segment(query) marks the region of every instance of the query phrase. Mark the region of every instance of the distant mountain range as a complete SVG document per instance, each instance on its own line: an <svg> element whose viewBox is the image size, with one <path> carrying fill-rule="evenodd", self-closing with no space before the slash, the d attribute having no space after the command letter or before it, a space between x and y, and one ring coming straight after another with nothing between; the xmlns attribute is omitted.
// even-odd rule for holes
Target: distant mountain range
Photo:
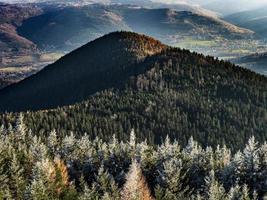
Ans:
<svg viewBox="0 0 267 200"><path fill-rule="evenodd" d="M226 17L225 16L225 20L237 25L237 26L241 26L249 29L254 31L259 36L263 38L267 39L267 4L266 6L255 10L246 11L233 14Z"/></svg>
<svg viewBox="0 0 267 200"><path fill-rule="evenodd" d="M117 30L130 30L146 34L157 38L171 45L177 38L189 37L201 39L210 39L218 37L223 37L227 39L242 38L247 38L252 37L253 32L246 29L240 28L215 17L203 15L189 11L179 11L172 9L164 8L158 9L136 8L135 6L117 5L112 6L98 5L91 5L80 7L60 7L50 6L43 8L43 13L37 16L26 19L18 29L19 34L32 41L42 49L71 50L85 43L109 32Z"/></svg>
<svg viewBox="0 0 267 200"><path fill-rule="evenodd" d="M115 133L120 137L127 136L129 129L133 127L142 139L147 138L157 143L168 134L172 138L177 138L185 143L191 135L205 145L223 143L236 147L242 144L250 134L262 139L266 139L267 120L266 116L267 108L267 78L250 71L219 60L183 50L167 46L152 38L146 36L128 32L115 32L91 42L67 55L38 73L16 84L10 86L0 91L0 111L9 111L42 110L37 112L29 112L25 113L26 122L33 131L40 132L56 129L62 134L75 130L77 133L97 133L105 138L109 138L111 133ZM55 110L46 110L53 107Z"/></svg>

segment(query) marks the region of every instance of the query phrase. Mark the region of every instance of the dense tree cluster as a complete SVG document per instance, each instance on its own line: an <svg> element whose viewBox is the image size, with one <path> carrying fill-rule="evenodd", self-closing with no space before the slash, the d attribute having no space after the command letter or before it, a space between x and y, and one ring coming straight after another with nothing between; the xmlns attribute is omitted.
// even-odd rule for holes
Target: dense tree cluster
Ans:
<svg viewBox="0 0 267 200"><path fill-rule="evenodd" d="M98 137L91 141L86 134L79 137L70 134L62 137L54 131L49 132L48 137L36 135L23 124L23 115L19 116L15 126L6 129L2 126L0 136L0 199L31 199L35 200L46 199L77 199L86 200L101 199L110 200L121 199L125 200L146 199L172 200L179 199L241 200L262 199L267 192L267 144L259 145L253 136L243 150L234 154L224 146L213 149L209 147L203 148L191 138L185 148L181 148L177 141L171 142L168 136L161 145L155 146L148 145L146 141L137 143L134 130L131 131L130 138L127 142L119 141L115 136L106 143Z"/></svg>

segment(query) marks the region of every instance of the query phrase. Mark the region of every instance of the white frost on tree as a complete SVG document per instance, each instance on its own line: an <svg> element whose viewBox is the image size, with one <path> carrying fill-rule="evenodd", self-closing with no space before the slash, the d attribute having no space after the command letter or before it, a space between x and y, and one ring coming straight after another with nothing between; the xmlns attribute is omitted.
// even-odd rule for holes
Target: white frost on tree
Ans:
<svg viewBox="0 0 267 200"><path fill-rule="evenodd" d="M147 184L144 176L143 176L141 168L139 163L135 160L133 160L131 165L129 171L126 176L126 182L121 193L121 198L124 200L152 200L153 198L151 194Z"/></svg>

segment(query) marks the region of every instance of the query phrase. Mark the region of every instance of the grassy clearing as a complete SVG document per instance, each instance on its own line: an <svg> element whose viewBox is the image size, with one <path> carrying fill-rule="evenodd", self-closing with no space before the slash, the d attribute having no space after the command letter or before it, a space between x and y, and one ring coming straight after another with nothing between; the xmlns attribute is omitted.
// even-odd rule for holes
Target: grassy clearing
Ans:
<svg viewBox="0 0 267 200"><path fill-rule="evenodd" d="M186 39L176 44L176 46L184 48L187 47L187 48L190 47L210 47L218 45L216 44L218 43L214 40L198 40L190 38L186 38Z"/></svg>
<svg viewBox="0 0 267 200"><path fill-rule="evenodd" d="M65 55L62 53L44 53L46 54L42 54L40 57L40 62L44 62L55 61L62 57L63 56Z"/></svg>

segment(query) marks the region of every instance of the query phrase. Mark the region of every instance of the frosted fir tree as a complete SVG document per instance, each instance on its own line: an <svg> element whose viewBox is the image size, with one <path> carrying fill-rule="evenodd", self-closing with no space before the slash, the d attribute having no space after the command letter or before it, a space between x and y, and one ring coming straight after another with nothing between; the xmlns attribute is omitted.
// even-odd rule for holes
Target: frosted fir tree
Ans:
<svg viewBox="0 0 267 200"><path fill-rule="evenodd" d="M109 149L111 154L119 154L119 149L120 151L119 146L120 145L118 140L118 138L117 140L116 135L113 135L112 138L111 142L109 144Z"/></svg>
<svg viewBox="0 0 267 200"><path fill-rule="evenodd" d="M202 149L196 141L194 141L193 137L190 137L190 138L187 145L183 151L185 154L189 155L191 159L193 159L201 153L202 153Z"/></svg>
<svg viewBox="0 0 267 200"><path fill-rule="evenodd" d="M244 185L242 188L242 194L241 199L246 200L251 200L251 198L249 196L249 190L247 186L248 185Z"/></svg>
<svg viewBox="0 0 267 200"><path fill-rule="evenodd" d="M97 182L96 180L97 185L96 186L100 189L98 190L102 191L102 196L106 195L106 197L104 198L111 197L115 200L118 200L120 195L119 194L119 190L117 185L115 182L113 177L105 170L103 164L98 171Z"/></svg>
<svg viewBox="0 0 267 200"><path fill-rule="evenodd" d="M47 145L52 154L57 155L58 153L59 142L58 139L57 134L55 130L52 130L49 135L47 141Z"/></svg>
<svg viewBox="0 0 267 200"><path fill-rule="evenodd" d="M135 155L136 147L136 137L134 129L132 129L130 133L130 137L129 144L130 148L133 153L133 155Z"/></svg>
<svg viewBox="0 0 267 200"><path fill-rule="evenodd" d="M48 183L42 179L34 179L31 183L29 190L29 193L30 199L37 200L44 199L51 199L49 187L48 189Z"/></svg>
<svg viewBox="0 0 267 200"><path fill-rule="evenodd" d="M190 193L189 188L190 187L186 186L185 187L187 170L183 168L183 161L180 159L175 158L171 158L171 159L164 162L163 165L163 171L160 176L161 181L161 185L164 185L170 193L172 193L176 198L181 199L186 198L188 193Z"/></svg>
<svg viewBox="0 0 267 200"><path fill-rule="evenodd" d="M225 145L221 148L219 147L221 146L217 146L217 147L214 154L215 163L215 167L221 169L222 169L228 165L229 165L229 164L231 160L231 151L228 149L227 149Z"/></svg>
<svg viewBox="0 0 267 200"><path fill-rule="evenodd" d="M37 163L33 166L32 175L32 179L30 187L30 192L31 196L34 200L43 199L47 199L51 198L52 192L54 192L52 188L52 180L50 180L50 177L53 172L53 166L52 162L48 159L43 159L43 160L36 162Z"/></svg>
<svg viewBox="0 0 267 200"><path fill-rule="evenodd" d="M164 143L161 145L160 146L158 150L159 152L160 157L164 160L169 158L172 157L176 157L180 155L181 151L180 147L177 141L176 141L172 143L171 142L169 137L168 135L165 139Z"/></svg>
<svg viewBox="0 0 267 200"><path fill-rule="evenodd" d="M259 171L260 162L259 155L259 150L258 143L256 142L254 137L251 137L248 142L248 143L245 148L243 153L244 155L243 163L244 169L244 173L242 178L245 179L245 183L248 184L249 187L252 188L252 191L255 190L260 187L262 175Z"/></svg>
<svg viewBox="0 0 267 200"><path fill-rule="evenodd" d="M137 145L137 151L139 155L137 155L137 158L139 158L139 163L140 161L141 165L147 168L153 167L153 163L156 163L159 158L158 154L155 152L152 146L148 145L146 141L143 142L138 144Z"/></svg>
<svg viewBox="0 0 267 200"><path fill-rule="evenodd" d="M90 140L88 135L86 134L81 137L81 138L77 140L77 144L75 149L74 150L74 154L76 158L83 159L87 158L92 156L93 152L92 142Z"/></svg>
<svg viewBox="0 0 267 200"><path fill-rule="evenodd" d="M239 185L237 185L233 187L232 186L228 194L226 199L229 200L238 200L242 199L242 194L241 189Z"/></svg>
<svg viewBox="0 0 267 200"><path fill-rule="evenodd" d="M71 134L69 136L65 136L62 141L61 148L61 152L64 157L69 158L71 159L72 157L72 153L74 150L76 146L76 139L72 131Z"/></svg>
<svg viewBox="0 0 267 200"><path fill-rule="evenodd" d="M233 186L234 185L239 184L241 178L243 173L244 173L244 167L243 163L244 157L243 155L239 150L234 156L232 159L232 161L226 166L225 167L222 171L222 178L225 184L229 186Z"/></svg>
<svg viewBox="0 0 267 200"><path fill-rule="evenodd" d="M16 134L18 139L22 141L25 141L27 132L27 128L25 124L24 123L24 115L21 113L20 113L18 118L17 119L15 129Z"/></svg>
<svg viewBox="0 0 267 200"><path fill-rule="evenodd" d="M11 190L10 192L9 185L10 181L8 175L8 173L6 169L6 158L3 154L3 151L0 151L0 184L0 199L12 199Z"/></svg>
<svg viewBox="0 0 267 200"><path fill-rule="evenodd" d="M83 192L79 197L78 199L81 200L96 200L101 199L101 198L97 190L96 184L94 183L91 188L85 183L84 186Z"/></svg>
<svg viewBox="0 0 267 200"><path fill-rule="evenodd" d="M24 177L24 169L19 160L17 154L13 153L13 157L11 161L10 170L10 182L12 190L13 196L19 199L23 199L24 193L24 192L26 189L27 184Z"/></svg>
<svg viewBox="0 0 267 200"><path fill-rule="evenodd" d="M251 172L252 173L253 173L258 170L259 164L260 163L259 158L259 151L258 144L255 140L254 136L250 138L247 145L246 146L244 150L244 160L243 160L246 170Z"/></svg>
<svg viewBox="0 0 267 200"><path fill-rule="evenodd" d="M68 171L66 166L64 162L60 159L56 157L54 161L50 161L49 159L44 160L41 162L37 162L34 168L33 173L33 180L31 186L32 196L41 196L49 194L49 197L53 199L54 198L62 198L68 195L72 196L76 193L72 185L69 181Z"/></svg>
<svg viewBox="0 0 267 200"><path fill-rule="evenodd" d="M130 167L129 171L126 176L126 181L123 187L121 194L121 199L126 200L152 200L154 199L151 194L151 193L147 184L144 176L143 176L141 168L137 161L134 159Z"/></svg>
<svg viewBox="0 0 267 200"><path fill-rule="evenodd" d="M47 146L43 143L42 143L40 138L39 137L35 135L32 139L29 148L29 155L32 161L35 162L41 161L46 159L48 155L48 150Z"/></svg>
<svg viewBox="0 0 267 200"><path fill-rule="evenodd" d="M207 188L206 197L207 200L225 200L226 198L225 191L222 185L216 180L214 171L213 170L209 173L211 174L205 179Z"/></svg>

